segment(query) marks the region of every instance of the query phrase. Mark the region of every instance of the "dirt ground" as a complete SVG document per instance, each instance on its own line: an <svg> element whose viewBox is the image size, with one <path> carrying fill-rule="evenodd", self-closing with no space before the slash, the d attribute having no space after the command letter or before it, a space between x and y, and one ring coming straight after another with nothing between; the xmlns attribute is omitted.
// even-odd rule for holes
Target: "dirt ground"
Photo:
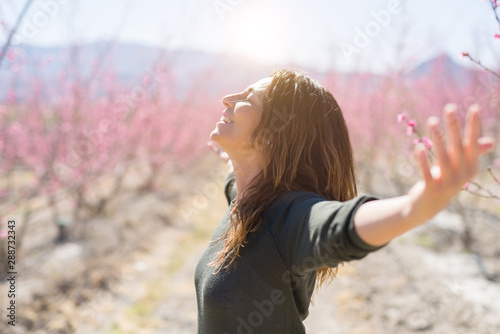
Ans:
<svg viewBox="0 0 500 334"><path fill-rule="evenodd" d="M121 224L119 233L106 225L107 221L98 219L90 224L92 230L102 237L93 241L98 245L89 246L83 242L70 242L33 253L39 255L25 260L19 276L18 320L16 327L7 326L4 319L0 324L0 333L67 333L90 334L153 333L190 334L196 332L197 309L193 278L196 264L227 205L221 193L221 178L213 176L200 182L191 195L173 202L160 196L125 197L113 203L115 220L127 220L129 226ZM487 334L500 333L500 284L494 280L500 272L500 247L497 241L500 236L500 225L490 217L482 217L475 228L476 244L490 251L479 261L475 254L465 253L457 246L461 225L452 214L445 212L427 224L393 241L386 247L360 261L352 262L345 266L331 285L321 288L305 322L307 333L315 334L444 333L460 333ZM6 282L0 282L0 305L6 303ZM54 236L40 224L34 232L47 238ZM485 277L484 270L490 274L490 280Z"/></svg>

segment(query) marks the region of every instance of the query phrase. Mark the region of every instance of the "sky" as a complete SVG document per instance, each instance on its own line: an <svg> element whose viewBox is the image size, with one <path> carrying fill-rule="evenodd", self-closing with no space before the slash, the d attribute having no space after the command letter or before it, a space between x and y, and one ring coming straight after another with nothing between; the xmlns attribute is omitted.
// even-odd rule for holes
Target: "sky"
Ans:
<svg viewBox="0 0 500 334"><path fill-rule="evenodd" d="M467 60L459 58L460 52L468 52L488 66L500 68L500 41L492 36L500 32L488 0L421 0L417 1L395 0L348 1L330 0L108 0L34 0L13 39L13 45L26 44L44 46L91 43L96 41L113 40L174 49L185 48L247 57L257 62L279 66L291 63L321 70L332 68L343 71L369 71L377 73L402 70L445 52L461 65L472 66ZM26 1L22 0L3 0L0 4L0 20L3 27L12 27ZM6 40L6 28L0 32L0 43Z"/></svg>

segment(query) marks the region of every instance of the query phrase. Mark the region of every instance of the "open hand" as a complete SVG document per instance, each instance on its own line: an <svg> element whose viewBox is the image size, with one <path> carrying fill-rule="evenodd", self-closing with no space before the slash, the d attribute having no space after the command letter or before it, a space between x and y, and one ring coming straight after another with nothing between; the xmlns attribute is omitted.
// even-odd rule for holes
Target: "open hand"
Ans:
<svg viewBox="0 0 500 334"><path fill-rule="evenodd" d="M493 148L495 143L492 138L480 137L480 105L474 105L469 108L466 119L465 129L462 133L456 105L449 104L444 107L444 114L447 142L440 129L438 117L429 118L428 123L431 133L431 137L437 160L437 165L430 167L425 147L417 147L416 154L423 176L423 180L419 182L410 190L409 194L414 205L413 209L420 211L423 216L423 220L428 220L448 204L448 203L464 184L474 177L478 169L478 158Z"/></svg>

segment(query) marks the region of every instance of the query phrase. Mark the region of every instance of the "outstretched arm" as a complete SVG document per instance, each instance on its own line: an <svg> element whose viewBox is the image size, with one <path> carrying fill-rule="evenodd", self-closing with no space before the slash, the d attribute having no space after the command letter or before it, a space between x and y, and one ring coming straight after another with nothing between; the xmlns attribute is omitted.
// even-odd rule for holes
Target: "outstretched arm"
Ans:
<svg viewBox="0 0 500 334"><path fill-rule="evenodd" d="M472 178L477 172L478 160L479 156L494 148L494 140L490 138L480 137L480 111L479 106L475 105L470 108L467 115L463 137L455 105L449 104L444 109L444 115L448 145L446 143L439 127L439 120L435 117L431 117L428 121L434 148L437 158L437 165L430 168L425 148L417 148L416 155L424 178L414 185L407 195L398 197L368 202L362 205L357 211L354 218L354 226L361 239L367 243L376 246L384 245L394 238L427 221L444 208L464 184Z"/></svg>

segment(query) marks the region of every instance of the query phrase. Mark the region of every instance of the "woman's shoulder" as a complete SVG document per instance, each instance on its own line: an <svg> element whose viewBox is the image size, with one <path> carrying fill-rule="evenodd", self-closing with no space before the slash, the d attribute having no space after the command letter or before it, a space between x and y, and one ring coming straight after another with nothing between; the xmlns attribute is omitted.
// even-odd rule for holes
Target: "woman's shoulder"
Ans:
<svg viewBox="0 0 500 334"><path fill-rule="evenodd" d="M308 191L293 191L284 193L277 198L272 205L268 208L263 216L269 220L275 220L279 216L294 216L297 218L303 214L307 214L311 207L318 202L327 201L324 197L316 193Z"/></svg>
<svg viewBox="0 0 500 334"><path fill-rule="evenodd" d="M336 216L349 218L363 202L378 199L368 195L360 195L350 200L344 202L333 200L329 200L317 193L306 191L293 191L282 194L266 211L263 216L271 223L278 221L282 221L286 220L296 222L307 222L312 219L315 221L327 221Z"/></svg>
<svg viewBox="0 0 500 334"><path fill-rule="evenodd" d="M287 192L280 195L273 205L279 203L282 205L286 203L290 203L291 204L296 203L309 202L326 201L326 199L322 196L320 194L309 191L290 191L292 192Z"/></svg>

